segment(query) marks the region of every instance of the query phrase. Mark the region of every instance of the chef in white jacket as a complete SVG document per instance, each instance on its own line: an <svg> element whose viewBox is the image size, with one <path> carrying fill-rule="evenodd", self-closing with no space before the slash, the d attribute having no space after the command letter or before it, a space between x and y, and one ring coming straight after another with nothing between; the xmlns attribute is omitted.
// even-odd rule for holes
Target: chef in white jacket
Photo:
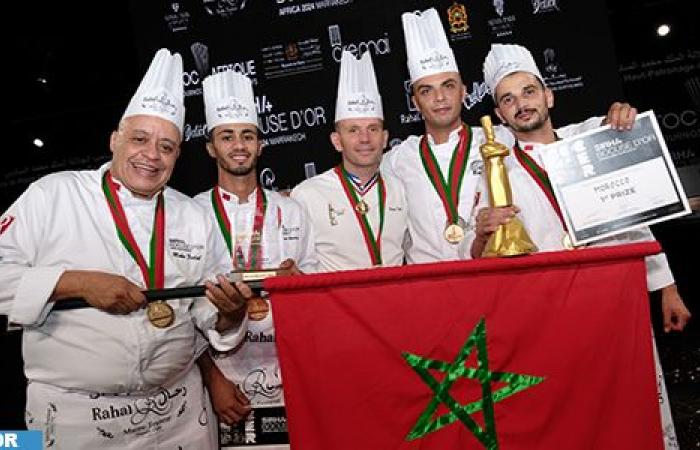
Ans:
<svg viewBox="0 0 700 450"><path fill-rule="evenodd" d="M313 223L316 251L321 271L331 271L402 265L404 261L404 247L407 243L407 209L403 186L396 178L379 170L383 150L387 145L388 133L384 128L382 105L370 53L366 51L359 60L350 52L344 51L341 58L334 129L330 137L334 148L341 154L342 160L339 165L299 184L290 195L304 205Z"/></svg>
<svg viewBox="0 0 700 450"><path fill-rule="evenodd" d="M196 200L216 223L213 232L215 245L222 250L220 263L231 270L254 271L265 269L279 269L285 273L314 272L317 266L310 222L301 206L295 200L259 186L256 170L257 161L262 151L262 144L259 138L258 119L252 84L246 76L232 71L224 71L207 77L203 83L205 110L208 131L207 152L217 163L218 181L213 188L196 196ZM250 300L248 304L248 329L242 344L230 352L214 352L214 360L224 375L235 383L239 392L239 405L232 405L227 418L222 416L221 445L231 448L289 449L282 384L276 350L271 308L275 302L264 295ZM249 412L243 421L237 421L236 413Z"/></svg>
<svg viewBox="0 0 700 450"><path fill-rule="evenodd" d="M96 170L53 173L33 183L3 215L0 236L0 313L9 315L10 321L24 326L23 347L27 388L26 422L29 429L43 430L44 448L67 449L216 449L215 423L195 360L204 349L197 328L221 351L235 346L243 338L245 300L231 284L220 278L221 288L208 283L208 299L183 299L147 304L142 289L187 286L204 283L218 268L212 236L213 223L199 206L188 197L166 186L179 154L184 114L181 57L162 48L156 55L109 142L113 160ZM83 297L92 307L75 310L52 310L70 297ZM237 287L246 298L252 293L241 283Z"/></svg>
<svg viewBox="0 0 700 450"><path fill-rule="evenodd" d="M404 186L408 203L409 227L412 242L406 254L408 263L418 263L460 259L459 245L473 231L472 212L481 195L477 185L484 167L478 146L485 141L481 128L467 126L461 120L462 102L466 93L453 52L450 47L437 11L433 8L420 12L403 13L402 18L412 93L412 100L424 118L425 132L424 136L411 136L387 153L382 162L382 172L397 177ZM499 141L512 140L512 135L503 127L495 127Z"/></svg>
<svg viewBox="0 0 700 450"><path fill-rule="evenodd" d="M614 104L605 118L596 117L577 125L554 129L549 112L554 103L553 92L547 88L530 52L522 46L506 44L494 44L484 62L484 77L493 94L496 114L513 132L517 140L505 162L516 208L488 208L488 199L482 199L477 207L476 234L470 250L473 257L479 257L491 232L501 223L516 214L522 221L529 235L540 251L564 250L563 239L565 232L562 216L544 171L541 154L547 144L607 124L619 130L632 129L637 110L626 104ZM664 325L666 331L683 329L690 315L678 293L665 253L646 257L648 291L661 290ZM660 397L662 401L662 415L667 448L674 448L675 436L661 371L657 357L657 373L660 377ZM596 245L611 245L632 242L655 240L648 226L609 238Z"/></svg>

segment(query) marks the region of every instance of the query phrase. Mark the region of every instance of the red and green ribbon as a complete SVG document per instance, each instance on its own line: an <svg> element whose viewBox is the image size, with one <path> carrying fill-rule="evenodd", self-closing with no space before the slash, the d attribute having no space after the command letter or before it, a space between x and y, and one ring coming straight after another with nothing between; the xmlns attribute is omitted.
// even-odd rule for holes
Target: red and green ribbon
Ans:
<svg viewBox="0 0 700 450"><path fill-rule="evenodd" d="M109 171L105 171L102 181L102 188L105 196L116 228L117 234L121 242L137 264L140 269L146 285L149 289L160 289L164 287L164 247L165 213L164 196L162 191L158 194L154 218L154 222L150 240L149 255L150 264L147 264L130 229L127 218L117 192L118 186L113 179Z"/></svg>
<svg viewBox="0 0 700 450"><path fill-rule="evenodd" d="M563 217L560 207L557 201L548 175L545 169L538 165L534 159L524 151L520 147L518 142L516 142L513 148L514 154L521 165L526 171L530 175L546 196L555 212L560 220L564 230L567 230L566 224Z"/></svg>
<svg viewBox="0 0 700 450"><path fill-rule="evenodd" d="M425 135L422 138L420 144L420 154L424 169L435 190L443 204L448 223L453 224L457 224L459 220L458 206L459 200L459 194L464 176L470 150L472 135L471 130L468 126L463 125L459 133L459 140L453 152L450 163L447 182L441 171L438 163Z"/></svg>
<svg viewBox="0 0 700 450"><path fill-rule="evenodd" d="M361 229L370 257L372 265L382 265L381 246L381 237L383 229L385 215L386 193L385 184L380 174L377 178L377 186L379 210L379 219L380 221L377 236L375 237L366 214L361 214L358 210L357 206L360 201L349 175L342 165L333 168L338 177L348 200L351 205Z"/></svg>
<svg viewBox="0 0 700 450"><path fill-rule="evenodd" d="M247 270L252 270L261 269L262 259L262 247L261 243L265 216L268 202L264 191L261 187L257 187L254 219L247 261L243 257L242 249L237 244L234 249L231 233L231 225L222 201L220 188L217 186L211 191L211 201L220 230L225 241L230 254L232 255L232 261L234 268L243 268Z"/></svg>

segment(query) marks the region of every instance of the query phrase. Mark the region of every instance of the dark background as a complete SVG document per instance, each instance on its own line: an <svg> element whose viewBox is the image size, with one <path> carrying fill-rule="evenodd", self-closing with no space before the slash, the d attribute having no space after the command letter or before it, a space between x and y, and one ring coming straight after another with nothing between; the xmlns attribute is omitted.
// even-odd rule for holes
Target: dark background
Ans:
<svg viewBox="0 0 700 450"><path fill-rule="evenodd" d="M403 88L407 76L399 12L436 6L447 28L447 11L453 1L385 1L353 0L347 5L310 12L280 15L282 6L299 6L312 0L218 0L151 2L135 1L11 3L4 7L14 30L7 47L5 87L8 123L5 164L0 167L0 211L4 211L32 180L52 171L97 166L109 159L108 139L155 50L163 46L182 53L188 77L187 122L183 154L173 179L173 185L191 195L208 188L214 178L214 166L203 153L202 128L201 74L228 63L248 71L253 60L257 94L268 142L261 165L269 169L262 178L268 186L286 190L305 177L305 164L312 163L319 174L338 160L327 139L332 122L338 66L333 59L334 37L346 45L373 40L380 48L373 56L383 97L387 126L393 140L421 131L420 123L407 123L412 117ZM625 99L642 110L655 110L688 196L700 196L700 47L697 39L695 5L689 1L635 0L556 1L557 10L535 14L531 0L505 0L503 17L498 16L491 0L459 1L467 8L469 31L448 33L472 102L464 113L469 124L491 108L489 97L480 91L482 62L491 41L523 44L530 48L547 81L565 88L556 91L555 124L561 125L604 113L611 101ZM700 395L700 292L695 254L700 247L698 213L653 228L667 253L683 297L696 317L683 334L664 335L659 322L659 298L652 296L653 321L669 390L681 448L700 447ZM6 391L0 407L0 429L23 428L24 381L21 373L20 333L0 337L3 353L2 381ZM275 130L275 119L297 110L318 112L321 107L326 123L317 118L293 131ZM307 72L281 76L274 65L262 59L280 57L283 63L305 63ZM510 35L497 36L491 24L512 16L511 27L500 30ZM206 45L208 61L197 60L191 48L194 43ZM273 144L278 139L297 133L304 135L300 143ZM672 32L663 39L654 32L660 23L670 23ZM32 143L37 136L46 144L39 149Z"/></svg>

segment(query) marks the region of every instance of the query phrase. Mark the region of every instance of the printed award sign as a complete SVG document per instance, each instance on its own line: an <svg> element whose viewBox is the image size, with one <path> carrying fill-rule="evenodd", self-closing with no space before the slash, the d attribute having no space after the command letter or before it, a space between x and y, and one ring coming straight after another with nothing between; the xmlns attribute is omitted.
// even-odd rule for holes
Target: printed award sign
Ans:
<svg viewBox="0 0 700 450"><path fill-rule="evenodd" d="M633 229L678 217L690 213L690 207L652 110L638 115L632 130L621 132L605 126L550 144L543 153L543 161L565 220L569 234L574 245L582 245Z"/></svg>

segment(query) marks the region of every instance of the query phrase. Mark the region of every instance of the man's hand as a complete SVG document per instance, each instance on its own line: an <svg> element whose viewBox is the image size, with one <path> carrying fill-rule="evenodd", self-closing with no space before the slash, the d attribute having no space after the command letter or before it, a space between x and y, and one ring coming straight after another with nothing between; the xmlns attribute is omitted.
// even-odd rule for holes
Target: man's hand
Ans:
<svg viewBox="0 0 700 450"><path fill-rule="evenodd" d="M83 297L92 307L114 314L128 314L146 306L146 298L139 287L122 276L96 271L76 271L65 271L58 281L51 298L55 301L73 297Z"/></svg>
<svg viewBox="0 0 700 450"><path fill-rule="evenodd" d="M233 382L226 378L220 370L214 363L209 355L206 351L197 361L200 368L204 382L209 392L213 407L215 412L221 421L229 425L234 425L238 422L246 417L251 411L250 403L248 399Z"/></svg>
<svg viewBox="0 0 700 450"><path fill-rule="evenodd" d="M205 283L206 289L206 296L217 308L219 312L219 317L216 324L216 330L222 332L227 330L240 323L243 319L247 311L247 303L249 299L253 297L253 292L244 282L236 282L235 285L230 283L226 277L222 275L217 275L218 286L209 281Z"/></svg>
<svg viewBox="0 0 700 450"><path fill-rule="evenodd" d="M691 316L691 314L680 297L675 284L672 284L661 289L662 300L662 309L664 324L664 331L668 333L670 331L682 331L689 320Z"/></svg>
<svg viewBox="0 0 700 450"><path fill-rule="evenodd" d="M611 128L621 131L631 130L633 127L635 119L637 115L637 110L627 103L615 102L611 106L603 123L603 125L611 125Z"/></svg>
<svg viewBox="0 0 700 450"><path fill-rule="evenodd" d="M283 261L280 265L277 271L277 276L290 276L304 274L299 269L296 264L294 260L289 258Z"/></svg>
<svg viewBox="0 0 700 450"><path fill-rule="evenodd" d="M482 208L476 216L475 237L470 250L472 258L480 258L485 246L489 238L498 228L501 225L507 224L520 210L517 206L510 206L508 207L490 208Z"/></svg>
<svg viewBox="0 0 700 450"><path fill-rule="evenodd" d="M520 210L515 206L509 206L511 207L489 208L482 208L477 215L476 220L476 227L475 231L478 238L488 238L501 225L507 224Z"/></svg>

